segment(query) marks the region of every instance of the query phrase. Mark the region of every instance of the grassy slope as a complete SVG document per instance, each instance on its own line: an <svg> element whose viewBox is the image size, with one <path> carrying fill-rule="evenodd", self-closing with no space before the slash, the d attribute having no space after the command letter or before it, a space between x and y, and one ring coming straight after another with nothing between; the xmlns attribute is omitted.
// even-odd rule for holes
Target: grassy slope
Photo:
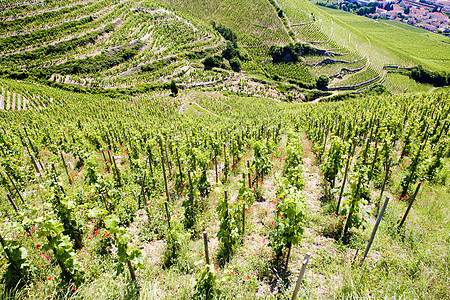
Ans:
<svg viewBox="0 0 450 300"><path fill-rule="evenodd" d="M239 34L241 42L245 45L251 46L270 45L274 43L279 44L287 44L290 40L282 22L277 16L275 10L268 1L256 0L241 1L237 0L209 1L189 0L190 1L176 0L158 0L157 2L163 3L170 9L177 11L187 12L199 18L208 23L212 21L223 24Z"/></svg>
<svg viewBox="0 0 450 300"><path fill-rule="evenodd" d="M328 48L343 48L350 52L356 51L356 55L368 57L368 68L362 72L350 75L345 79L336 83L336 85L344 85L357 83L371 78L381 73L383 66L391 64L405 66L411 66L421 64L433 70L450 71L450 38L435 34L428 31L393 21L379 20L373 20L342 11L316 6L305 0L279 0L278 2L283 9L292 24L304 24L291 27L300 41L325 41L331 35L331 41L317 45L321 47ZM330 75L335 73L341 67L355 67L351 65L337 64L332 67L315 67L310 71L314 74L326 73ZM312 21L311 14L315 16L315 22L308 24L304 22ZM407 85L403 88L415 90L414 86L410 87Z"/></svg>
<svg viewBox="0 0 450 300"><path fill-rule="evenodd" d="M339 23L360 35L366 35L371 41L373 45L387 50L396 56L395 60L399 65L410 64L421 64L434 70L441 71L450 71L450 39L421 29L405 25L398 22L379 20L373 20L342 11L325 8L317 8L322 10L335 20L336 23Z"/></svg>
<svg viewBox="0 0 450 300"><path fill-rule="evenodd" d="M431 84L425 84L419 83L405 75L393 73L389 73L386 78L384 85L393 93L396 94L407 93L426 92L434 89Z"/></svg>

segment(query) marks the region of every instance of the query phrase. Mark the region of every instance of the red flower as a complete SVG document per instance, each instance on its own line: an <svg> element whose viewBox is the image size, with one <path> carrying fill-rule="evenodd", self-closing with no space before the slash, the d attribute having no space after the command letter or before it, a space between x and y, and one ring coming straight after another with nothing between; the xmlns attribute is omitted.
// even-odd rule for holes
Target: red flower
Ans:
<svg viewBox="0 0 450 300"><path fill-rule="evenodd" d="M48 280L51 280L51 277L48 277Z"/></svg>
<svg viewBox="0 0 450 300"><path fill-rule="evenodd" d="M31 233L27 232L24 234L28 237L30 234Z"/></svg>
<svg viewBox="0 0 450 300"><path fill-rule="evenodd" d="M77 289L75 286L71 289L74 291L78 290Z"/></svg>
<svg viewBox="0 0 450 300"><path fill-rule="evenodd" d="M250 276L247 275L247 279L250 279Z"/></svg>

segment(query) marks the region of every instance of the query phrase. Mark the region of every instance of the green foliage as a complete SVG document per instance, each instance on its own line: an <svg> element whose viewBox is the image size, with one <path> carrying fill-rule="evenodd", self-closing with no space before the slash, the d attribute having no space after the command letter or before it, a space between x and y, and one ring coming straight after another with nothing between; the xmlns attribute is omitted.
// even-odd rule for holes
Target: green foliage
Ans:
<svg viewBox="0 0 450 300"><path fill-rule="evenodd" d="M60 222L62 223L64 229L63 233L71 238L75 249L81 249L83 245L82 246L81 235L82 233L80 224L78 224L77 219L75 215L76 207L75 203L66 197L66 195L62 191L62 186L58 183L54 183L53 193L50 199L53 209L58 217Z"/></svg>
<svg viewBox="0 0 450 300"><path fill-rule="evenodd" d="M419 65L420 66L416 66L411 69L410 77L419 82L424 83L429 83L434 85L435 86L443 86L450 85L450 73L444 72L435 72L425 69L423 66Z"/></svg>
<svg viewBox="0 0 450 300"><path fill-rule="evenodd" d="M354 12L357 12L355 13L362 16L366 16L370 14L375 13L376 9L376 7L369 7L368 6L359 8Z"/></svg>
<svg viewBox="0 0 450 300"><path fill-rule="evenodd" d="M213 265L206 265L200 273L196 275L193 291L193 299L200 300L212 300L217 292L216 281L216 273L214 269Z"/></svg>
<svg viewBox="0 0 450 300"><path fill-rule="evenodd" d="M174 80L172 80L170 84L170 86L171 92L174 97L177 96L178 92L178 88Z"/></svg>
<svg viewBox="0 0 450 300"><path fill-rule="evenodd" d="M271 155L273 145L272 145L270 140L266 141L254 141L252 145L252 148L254 152L254 159L252 163L253 167L255 168L256 172L264 175L269 173L273 166L269 156Z"/></svg>
<svg viewBox="0 0 450 300"><path fill-rule="evenodd" d="M85 178L89 185L94 185L97 183L98 177L97 173L98 167L98 163L97 158L94 154L90 154L92 155L89 155L85 163L86 169L86 173Z"/></svg>
<svg viewBox="0 0 450 300"><path fill-rule="evenodd" d="M117 216L119 219L119 225L126 226L128 226L133 220L135 216L136 212L138 208L137 206L137 202L135 197L125 196L119 196L115 199L116 201L115 212Z"/></svg>
<svg viewBox="0 0 450 300"><path fill-rule="evenodd" d="M77 5L75 6L62 8L56 11L47 11L40 14L33 15L15 19L16 20L10 20L0 21L0 31L11 31L13 32L35 22L44 22L52 18L60 17L80 8L83 5Z"/></svg>
<svg viewBox="0 0 450 300"><path fill-rule="evenodd" d="M45 29L33 31L33 32L21 35L15 35L3 38L0 38L0 51L3 52L30 45L44 42L50 36L58 32L66 30L76 26L88 23L94 21L93 17L89 16L76 21L67 22L62 25L56 26L49 29Z"/></svg>
<svg viewBox="0 0 450 300"><path fill-rule="evenodd" d="M84 271L80 263L76 258L76 254L73 248L68 236L63 233L65 229L62 223L49 216L49 215L38 217L34 222L39 229L37 232L38 237L43 237L45 241L41 247L43 251L51 250L61 269L61 278L68 283L72 283L78 286L83 282Z"/></svg>
<svg viewBox="0 0 450 300"><path fill-rule="evenodd" d="M10 291L14 289L21 288L28 284L31 277L31 273L34 269L30 264L27 249L21 245L18 241L12 240L5 240L0 234L0 243L6 255L7 261L6 267L6 271L0 281L1 283L5 285L6 290ZM21 227L17 222L5 223L5 229L10 232L13 231L17 232L21 232Z"/></svg>
<svg viewBox="0 0 450 300"><path fill-rule="evenodd" d="M125 47L122 49L114 50L109 53L104 53L93 57L89 57L82 59L72 60L51 68L52 71L63 75L72 74L84 74L98 72L105 70L129 60L138 54L139 49L143 46L143 42L139 41L134 45Z"/></svg>
<svg viewBox="0 0 450 300"><path fill-rule="evenodd" d="M205 69L211 69L215 67L224 68L225 66L222 60L221 56L215 55L208 55L202 62L205 67Z"/></svg>
<svg viewBox="0 0 450 300"><path fill-rule="evenodd" d="M332 141L330 148L327 152L323 164L321 164L320 169L324 176L324 178L328 183L331 189L333 189L335 185L336 178L338 174L341 169L344 162L343 157L345 153L347 146L339 137L335 137Z"/></svg>
<svg viewBox="0 0 450 300"><path fill-rule="evenodd" d="M146 64L142 65L141 67L141 71L144 72L152 72L167 66L169 66L169 65L177 60L175 57L171 57L169 58L160 60Z"/></svg>
<svg viewBox="0 0 450 300"><path fill-rule="evenodd" d="M110 23L100 30L94 31L80 37L74 37L73 39L66 41L62 41L54 45L50 45L33 50L7 55L0 56L0 62L7 64L15 65L15 64L47 58L55 55L62 54L74 49L82 47L94 42L99 37L114 30L114 24ZM38 68L36 69L29 70L30 75L39 78L43 78L47 79L50 78L51 71L45 68Z"/></svg>
<svg viewBox="0 0 450 300"><path fill-rule="evenodd" d="M220 24L218 25L217 26L215 22L213 22L213 28L217 30L225 39L235 45L237 44L237 35L231 29L226 27L226 26Z"/></svg>
<svg viewBox="0 0 450 300"><path fill-rule="evenodd" d="M229 60L230 64L230 65L233 71L238 72L241 70L241 60L240 62L239 58L235 57Z"/></svg>
<svg viewBox="0 0 450 300"><path fill-rule="evenodd" d="M165 268L169 268L173 265L177 264L178 260L180 257L183 243L189 240L189 234L186 233L180 223L175 221L171 223L171 227L167 229L166 242L166 246L163 253L163 264Z"/></svg>
<svg viewBox="0 0 450 300"><path fill-rule="evenodd" d="M250 60L248 56L242 49L240 49L237 43L237 35L230 29L221 24L217 25L213 21L213 27L227 40L226 47L221 54L223 58L228 59L232 70L238 72L241 70L241 60L244 61ZM205 68L222 67L218 61L219 60L214 61L210 59L207 62L206 58L204 62Z"/></svg>
<svg viewBox="0 0 450 300"><path fill-rule="evenodd" d="M277 207L277 222L274 228L269 235L269 246L273 248L277 258L281 257L283 249L297 245L301 240L303 233L303 228L305 217L306 204L303 197L302 192L298 191L292 188L288 191L284 191L278 195L288 193L284 198L278 200Z"/></svg>
<svg viewBox="0 0 450 300"><path fill-rule="evenodd" d="M124 264L131 262L131 264L140 268L144 267L142 259L142 255L141 251L137 248L128 244L131 238L130 235L124 227L119 227L119 218L115 215L110 215L104 219L105 228L108 230L108 234L114 238L114 241L117 248L117 259L118 259L114 275L117 276L122 273L124 268Z"/></svg>
<svg viewBox="0 0 450 300"><path fill-rule="evenodd" d="M211 185L208 180L207 177L207 172L206 168L200 173L200 177L198 179L197 184L197 188L199 192L200 197L201 197L205 198L211 191Z"/></svg>
<svg viewBox="0 0 450 300"><path fill-rule="evenodd" d="M217 209L220 221L219 228L217 235L219 242L218 263L222 266L229 261L235 250L238 241L239 235L239 224L235 217L230 213L230 209L226 198L224 197L219 203Z"/></svg>
<svg viewBox="0 0 450 300"><path fill-rule="evenodd" d="M350 230L352 228L359 228L365 224L368 220L370 216L368 210L361 210L362 205L366 205L367 201L362 197L363 194L367 194L368 190L368 184L367 186L368 179L366 170L360 170L355 173L350 175L349 181L350 185L350 192L349 196L343 203L344 207L341 211L341 213L350 217L346 221L346 225L344 229Z"/></svg>
<svg viewBox="0 0 450 300"><path fill-rule="evenodd" d="M283 63L296 62L299 60L299 56L311 55L315 55L319 53L319 51L311 46L307 44L299 43L293 44L291 43L285 46L280 46L272 45L269 50L269 55L271 56L274 63Z"/></svg>
<svg viewBox="0 0 450 300"><path fill-rule="evenodd" d="M304 186L303 173L303 163L302 156L303 150L301 146L298 138L293 135L288 140L286 149L287 153L286 158L286 162L284 168L284 173L289 183L297 189L301 190Z"/></svg>
<svg viewBox="0 0 450 300"><path fill-rule="evenodd" d="M330 80L328 76L326 75L320 75L316 80L316 87L319 89L326 89Z"/></svg>

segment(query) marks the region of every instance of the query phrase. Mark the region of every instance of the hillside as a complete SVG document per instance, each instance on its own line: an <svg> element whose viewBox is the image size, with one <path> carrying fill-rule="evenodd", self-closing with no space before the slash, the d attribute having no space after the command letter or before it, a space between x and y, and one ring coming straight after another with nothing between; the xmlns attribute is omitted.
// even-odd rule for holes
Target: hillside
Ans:
<svg viewBox="0 0 450 300"><path fill-rule="evenodd" d="M0 273L0 299L350 299L449 299L450 267L450 92L447 79L449 67L448 38L388 21L376 21L339 11L320 7L303 0L204 0L157 0L27 1L5 0L0 5Z"/></svg>
<svg viewBox="0 0 450 300"><path fill-rule="evenodd" d="M316 80L323 74L331 79L329 89L334 95L345 91L360 92L385 82L388 73L397 70L388 70L385 66L398 66L407 68L420 65L437 72L449 71L449 44L447 38L415 28L385 21L376 21L344 12L315 6L304 0L271 2L262 0L242 1L222 1L219 5L214 1L129 1L103 0L89 2L86 6L81 2L66 3L56 1L15 7L4 11L0 28L0 64L3 76L15 79L23 79L55 86L59 84L68 85L67 89L84 90L98 87L119 91L142 83L152 89L159 88L166 89L172 80L184 88L203 88L209 90L223 90L292 101L308 101L331 94L316 89ZM300 43L310 49L284 63L275 63L269 52L271 46L284 46L290 43ZM236 36L233 44L217 29L221 26L227 28ZM206 67L204 59L216 55L216 60ZM21 13L19 7L28 13Z"/></svg>

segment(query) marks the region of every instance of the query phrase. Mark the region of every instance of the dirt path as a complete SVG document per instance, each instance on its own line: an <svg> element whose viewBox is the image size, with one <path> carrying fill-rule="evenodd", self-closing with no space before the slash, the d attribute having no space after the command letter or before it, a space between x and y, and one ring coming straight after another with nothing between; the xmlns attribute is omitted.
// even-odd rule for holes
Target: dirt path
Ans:
<svg viewBox="0 0 450 300"><path fill-rule="evenodd" d="M229 119L228 118L220 116L214 113L199 105L199 104L195 102L190 102L193 104L194 104L203 110L217 117L225 119Z"/></svg>
<svg viewBox="0 0 450 300"><path fill-rule="evenodd" d="M305 188L304 186L305 198L308 206L308 210L316 214L320 211L320 205L319 200L323 195L321 187L322 183L322 180L319 175L316 167L314 167L314 160L310 157L304 157L304 172Z"/></svg>

